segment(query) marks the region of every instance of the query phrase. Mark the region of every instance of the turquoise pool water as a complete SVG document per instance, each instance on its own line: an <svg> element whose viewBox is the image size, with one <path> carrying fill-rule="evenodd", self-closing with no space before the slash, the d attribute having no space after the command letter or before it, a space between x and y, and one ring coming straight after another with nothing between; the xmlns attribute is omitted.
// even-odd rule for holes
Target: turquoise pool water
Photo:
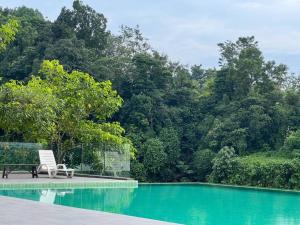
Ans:
<svg viewBox="0 0 300 225"><path fill-rule="evenodd" d="M300 194L296 193L291 193L268 191L262 191L249 189L227 188L215 186L197 185L173 185L141 185L135 189L78 189L56 190L16 190L0 191L1 195L11 196L21 198L62 205L117 213L135 216L167 221L190 225L300 225Z"/></svg>

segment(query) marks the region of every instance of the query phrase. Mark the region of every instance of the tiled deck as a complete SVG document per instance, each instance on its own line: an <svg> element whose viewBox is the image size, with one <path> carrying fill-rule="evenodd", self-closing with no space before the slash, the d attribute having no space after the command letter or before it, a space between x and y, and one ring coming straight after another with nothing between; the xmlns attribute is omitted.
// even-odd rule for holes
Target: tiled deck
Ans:
<svg viewBox="0 0 300 225"><path fill-rule="evenodd" d="M4 225L43 225L41 224L50 225L64 225L68 224L73 225L171 225L175 223L170 223L159 221L142 218L128 216L110 213L88 210L69 207L57 205L53 205L44 203L21 199L0 196L0 209L2 213L0 215L0 223Z"/></svg>
<svg viewBox="0 0 300 225"><path fill-rule="evenodd" d="M72 178L67 178L64 176L58 176L57 178L49 179L47 175L39 175L39 178L31 178L31 174L10 174L8 179L0 178L0 190L7 189L21 189L19 188L25 189L48 188L57 188L55 189L62 188L62 189L69 188L135 188L138 186L138 182L134 180L127 180L107 179L103 178L81 177L76 176Z"/></svg>

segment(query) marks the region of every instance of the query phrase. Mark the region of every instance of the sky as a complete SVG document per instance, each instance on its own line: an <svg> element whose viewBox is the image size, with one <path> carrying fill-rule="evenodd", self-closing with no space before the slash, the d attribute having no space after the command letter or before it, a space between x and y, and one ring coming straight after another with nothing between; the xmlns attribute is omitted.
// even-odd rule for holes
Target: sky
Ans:
<svg viewBox="0 0 300 225"><path fill-rule="evenodd" d="M180 62L186 65L202 64L205 68L218 66L219 51L217 45L219 43L228 40L234 41L241 36L255 36L264 55L267 60L275 60L276 62L286 64L293 73L300 74L300 0L150 0L83 0L84 3L89 5L98 12L103 13L108 20L108 29L115 33L119 32L121 24L133 27L139 25L141 31L148 40L153 48L164 54L167 54L171 60ZM46 1L38 0L0 0L0 6L12 8L24 5L33 8L38 9L48 19L53 21L58 15L63 5L70 9L72 5L72 0L50 0Z"/></svg>

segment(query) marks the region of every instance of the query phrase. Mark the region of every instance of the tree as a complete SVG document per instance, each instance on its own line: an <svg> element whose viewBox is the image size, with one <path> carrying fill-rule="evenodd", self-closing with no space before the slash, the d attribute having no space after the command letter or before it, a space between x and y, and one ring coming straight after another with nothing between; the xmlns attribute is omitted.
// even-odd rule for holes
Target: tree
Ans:
<svg viewBox="0 0 300 225"><path fill-rule="evenodd" d="M78 40L83 40L88 48L94 48L100 53L103 51L107 43L108 32L106 30L106 25L107 21L103 14L98 13L93 9L87 5L83 5L82 1L78 0L73 1L73 10L63 8L60 14L54 24L53 31L56 37L64 39L65 38L72 38L74 34Z"/></svg>
<svg viewBox="0 0 300 225"><path fill-rule="evenodd" d="M6 24L2 24L0 28L0 52L5 50L8 44L14 40L18 29L19 25L18 21L14 19L10 19Z"/></svg>
<svg viewBox="0 0 300 225"><path fill-rule="evenodd" d="M152 54L151 48L147 41L142 35L138 27L132 28L125 26L121 26L121 30L119 34L115 35L111 33L107 38L107 45L104 51L104 56L97 59L96 60L91 67L95 78L101 81L102 80L110 79L113 83L114 87L118 89L123 98L127 98L130 92L132 86L134 71L133 59L136 55L141 54Z"/></svg>
<svg viewBox="0 0 300 225"><path fill-rule="evenodd" d="M49 27L50 22L46 22L43 17L41 13L36 10L31 9L24 7L13 9L6 9L0 10L0 17L6 16L14 18L19 22L18 31L15 36L15 40L10 44L6 51L1 54L0 57L1 62L0 67L0 72L4 77L5 81L12 79L23 80L27 78L31 75L33 71L37 72L43 58L43 54L45 47L46 43L51 42L50 25Z"/></svg>
<svg viewBox="0 0 300 225"><path fill-rule="evenodd" d="M161 142L162 142L164 147L164 151L168 156L167 160L168 162L168 166L170 167L175 166L180 156L180 144L179 135L175 128L169 127L168 129L167 127L160 130L159 138Z"/></svg>
<svg viewBox="0 0 300 225"><path fill-rule="evenodd" d="M141 94L137 95L134 95L127 101L122 110L122 114L123 114L121 118L122 119L126 120L126 124L130 124L131 126L130 127L137 129L141 131L145 131L150 130L148 129L152 127L153 115L154 107L153 100L148 96Z"/></svg>
<svg viewBox="0 0 300 225"><path fill-rule="evenodd" d="M111 34L113 35L108 36L108 38L107 45L105 51L105 55L109 57L125 57L130 58L132 59L136 54L149 53L151 54L152 50L146 38L144 38L139 28L139 26L134 27L134 28L122 25L119 34L115 35Z"/></svg>
<svg viewBox="0 0 300 225"><path fill-rule="evenodd" d="M84 41L75 38L71 39L61 39L57 41L53 44L48 46L46 50L45 51L44 56L45 58L50 60L52 59L56 59L60 61L64 66L64 67L67 71L78 70L88 72L92 71L91 70L91 65L95 57L95 56L94 52L89 49L88 50L85 46Z"/></svg>
<svg viewBox="0 0 300 225"><path fill-rule="evenodd" d="M160 174L160 170L163 169L166 163L167 155L164 151L163 144L160 140L156 138L151 138L153 139L148 139L144 144L142 148L143 153L144 151L143 163L145 166L147 171L150 178L155 179L155 174L156 176Z"/></svg>
<svg viewBox="0 0 300 225"><path fill-rule="evenodd" d="M250 94L251 91L255 90L255 92L262 94L269 93L275 89L281 87L287 72L287 67L281 64L277 65L272 60L271 62L265 61L260 50L259 50L257 42L252 35L251 37L241 37L235 42L230 41L219 44L221 55L220 60L221 70L217 73L215 89L217 99L222 99L225 94L229 97L230 100L240 99L245 97Z"/></svg>
<svg viewBox="0 0 300 225"><path fill-rule="evenodd" d="M19 135L28 141L40 141L48 143L56 143L58 150L58 159L61 161L65 150L77 142L105 142L120 145L131 142L127 139L123 137L124 130L118 122L110 122L106 121L122 106L122 100L116 91L112 90L110 81L97 83L89 74L77 71L66 72L57 60L49 61L45 60L42 64L38 76L33 76L28 83L13 81L8 82L1 87L0 96L0 127L8 133L14 133Z"/></svg>

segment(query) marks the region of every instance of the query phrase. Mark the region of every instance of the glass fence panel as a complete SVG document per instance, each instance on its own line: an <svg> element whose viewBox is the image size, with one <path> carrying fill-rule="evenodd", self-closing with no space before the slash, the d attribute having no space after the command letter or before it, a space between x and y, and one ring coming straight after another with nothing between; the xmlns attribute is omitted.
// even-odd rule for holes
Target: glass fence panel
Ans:
<svg viewBox="0 0 300 225"><path fill-rule="evenodd" d="M100 143L92 143L90 144L82 144L78 145L71 149L67 150L64 159L66 164L75 169L77 174L81 174L100 175L130 177L130 157L129 146L125 145L112 145Z"/></svg>
<svg viewBox="0 0 300 225"><path fill-rule="evenodd" d="M43 145L38 143L32 143L12 142L0 142L0 163L3 164L38 164L39 162L38 151L39 149L43 149Z"/></svg>
<svg viewBox="0 0 300 225"><path fill-rule="evenodd" d="M63 163L67 164L67 167L75 169L75 174L82 174L123 177L129 177L130 173L130 159L129 146L125 145L120 146L101 143L93 143L89 144L79 144L69 149L64 149ZM51 148L38 143L5 142L0 142L0 164L39 164L39 157L38 150L43 149L52 149L56 157L57 150L53 144Z"/></svg>

